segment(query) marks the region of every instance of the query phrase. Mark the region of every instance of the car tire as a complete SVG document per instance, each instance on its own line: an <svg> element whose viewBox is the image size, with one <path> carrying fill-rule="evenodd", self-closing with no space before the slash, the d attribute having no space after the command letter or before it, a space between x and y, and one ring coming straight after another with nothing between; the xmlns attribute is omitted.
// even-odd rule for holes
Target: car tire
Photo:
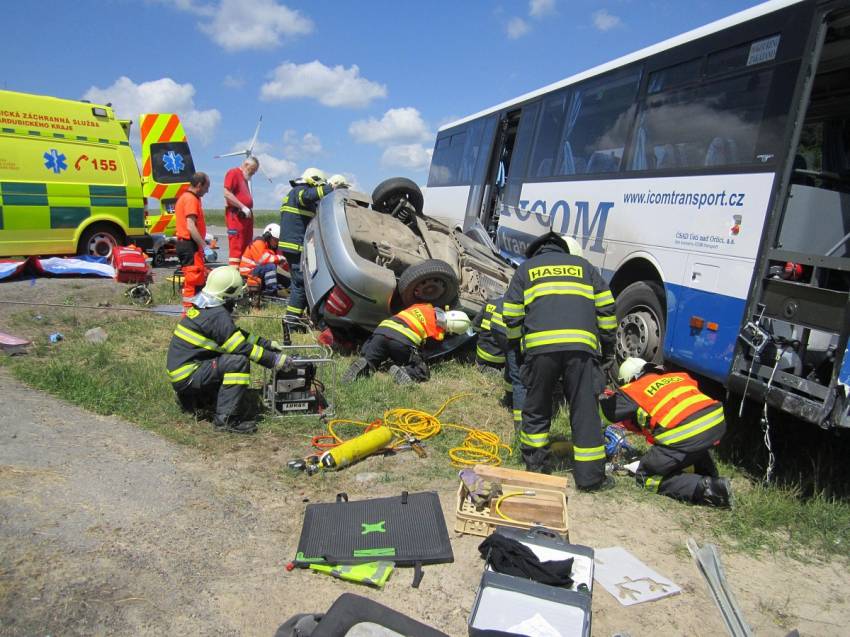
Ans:
<svg viewBox="0 0 850 637"><path fill-rule="evenodd" d="M422 215L424 203L424 197L418 185L413 181L406 178L399 177L388 179L380 183L374 190L372 194L372 208L376 211L388 214L392 213L400 199L407 199L414 208L417 215Z"/></svg>
<svg viewBox="0 0 850 637"><path fill-rule="evenodd" d="M152 258L152 263L153 267L163 267L166 261L164 249L158 249L154 254Z"/></svg>
<svg viewBox="0 0 850 637"><path fill-rule="evenodd" d="M114 248L123 245L125 240L123 232L115 225L108 223L96 223L86 229L81 236L78 245L77 254L104 257L111 259Z"/></svg>
<svg viewBox="0 0 850 637"><path fill-rule="evenodd" d="M663 287L654 281L637 281L627 286L616 298L617 333L616 340L616 354L619 362L628 357L637 357L659 364L663 362L663 349L666 325L666 314L663 303L664 294Z"/></svg>
<svg viewBox="0 0 850 637"><path fill-rule="evenodd" d="M449 264L441 260L431 259L408 267L401 275L398 282L398 292L405 307L418 303L429 303L438 307L452 304L457 298L459 286L457 276Z"/></svg>

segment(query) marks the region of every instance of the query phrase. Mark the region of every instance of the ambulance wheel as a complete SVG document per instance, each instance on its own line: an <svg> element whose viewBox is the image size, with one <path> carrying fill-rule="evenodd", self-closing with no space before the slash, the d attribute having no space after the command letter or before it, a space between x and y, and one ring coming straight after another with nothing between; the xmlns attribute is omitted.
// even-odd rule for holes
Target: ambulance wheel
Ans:
<svg viewBox="0 0 850 637"><path fill-rule="evenodd" d="M629 357L639 357L650 362L659 363L663 362L663 347L666 322L666 314L663 308L663 287L657 283L650 281L638 281L627 286L616 298L617 331L616 342L616 352L618 360L622 361Z"/></svg>
<svg viewBox="0 0 850 637"><path fill-rule="evenodd" d="M403 303L407 306L417 303L429 303L435 306L439 307L453 303L457 297L459 285L457 277L451 266L443 260L431 259L408 267L400 276L398 284L398 290Z"/></svg>
<svg viewBox="0 0 850 637"><path fill-rule="evenodd" d="M124 236L122 231L114 225L106 223L97 223L86 229L81 236L78 246L77 253L81 255L88 255L102 257L111 258L114 249L118 246L123 244L124 240Z"/></svg>
<svg viewBox="0 0 850 637"><path fill-rule="evenodd" d="M401 200L406 200L413 208L416 215L421 215L424 203L424 197L418 185L412 180L400 177L388 179L380 183L374 190L372 194L372 208L377 211L391 215L397 207Z"/></svg>

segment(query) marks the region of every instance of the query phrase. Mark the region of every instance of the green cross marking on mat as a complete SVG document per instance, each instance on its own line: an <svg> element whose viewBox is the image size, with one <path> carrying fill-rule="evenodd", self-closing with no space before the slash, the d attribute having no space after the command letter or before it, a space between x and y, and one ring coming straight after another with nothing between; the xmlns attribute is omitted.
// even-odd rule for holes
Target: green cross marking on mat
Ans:
<svg viewBox="0 0 850 637"><path fill-rule="evenodd" d="M371 524L367 523L362 523L362 531L361 535L365 535L374 532L386 533L386 529L384 527L386 521L381 521L376 523Z"/></svg>

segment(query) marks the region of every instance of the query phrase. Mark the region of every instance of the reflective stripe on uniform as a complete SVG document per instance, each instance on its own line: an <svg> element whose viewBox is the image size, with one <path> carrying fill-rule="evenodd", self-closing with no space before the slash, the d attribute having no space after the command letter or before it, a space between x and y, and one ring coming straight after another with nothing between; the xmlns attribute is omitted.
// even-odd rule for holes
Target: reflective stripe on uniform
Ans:
<svg viewBox="0 0 850 637"><path fill-rule="evenodd" d="M595 306L598 308L604 307L611 304L615 302L612 294L610 290L605 292L596 293L594 296Z"/></svg>
<svg viewBox="0 0 850 637"><path fill-rule="evenodd" d="M184 380L190 376L199 367L199 363L190 363L173 370L168 370L168 374L169 378L172 383Z"/></svg>
<svg viewBox="0 0 850 637"><path fill-rule="evenodd" d="M605 459L605 447L601 446L588 448L582 448L574 445L574 458L576 462L587 462Z"/></svg>
<svg viewBox="0 0 850 637"><path fill-rule="evenodd" d="M507 339L512 340L520 338L522 334L522 328L518 326L516 327L506 327Z"/></svg>
<svg viewBox="0 0 850 637"><path fill-rule="evenodd" d="M529 434L521 430L519 434L520 443L528 447L539 448L546 447L549 443L549 436L548 432L545 432L537 434Z"/></svg>
<svg viewBox="0 0 850 637"><path fill-rule="evenodd" d="M491 321L488 319L484 319L481 323L481 329L489 331L491 328Z"/></svg>
<svg viewBox="0 0 850 637"><path fill-rule="evenodd" d="M242 372L225 372L222 383L224 385L249 385L250 381L250 374Z"/></svg>
<svg viewBox="0 0 850 637"><path fill-rule="evenodd" d="M549 330L529 333L525 335L523 344L526 349L542 346L565 343L576 343L586 345L593 349L598 349L597 336L585 330L571 329L562 329L560 330Z"/></svg>
<svg viewBox="0 0 850 637"><path fill-rule="evenodd" d="M279 209L283 212L305 216L311 218L315 216L315 212L309 210L297 208L292 206L284 205Z"/></svg>
<svg viewBox="0 0 850 637"><path fill-rule="evenodd" d="M698 388L688 384L687 386L679 387L669 391L668 395L663 398L650 412L650 416L654 417L669 401L676 397L686 393L699 392Z"/></svg>
<svg viewBox="0 0 850 637"><path fill-rule="evenodd" d="M506 302L504 302L503 306L502 317L523 317L525 314L524 306L522 304L518 304Z"/></svg>
<svg viewBox="0 0 850 637"><path fill-rule="evenodd" d="M245 342L245 338L241 331L237 329L222 345L222 350L226 353L231 353L237 349L241 344Z"/></svg>
<svg viewBox="0 0 850 637"><path fill-rule="evenodd" d="M304 312L303 308L299 308L294 306L288 305L286 307L286 313L289 314L295 314L299 316Z"/></svg>
<svg viewBox="0 0 850 637"><path fill-rule="evenodd" d="M685 410L693 405L700 403L705 403L704 408L716 401L699 392L696 395L686 398L676 405L661 419L659 424L665 428L675 421L676 417ZM693 414L693 410L689 413Z"/></svg>
<svg viewBox="0 0 850 637"><path fill-rule="evenodd" d="M524 304L527 306L537 298L550 295L575 295L594 300L593 287L586 284L570 282L549 282L535 285L529 288L524 291Z"/></svg>
<svg viewBox="0 0 850 637"><path fill-rule="evenodd" d="M422 343L423 339L411 329L396 322L388 319L380 323L378 327L388 328L394 330L403 335L417 346L418 346Z"/></svg>
<svg viewBox="0 0 850 637"><path fill-rule="evenodd" d="M280 241L279 244L280 249L284 251L300 253L303 249L302 245L294 243L284 241Z"/></svg>
<svg viewBox="0 0 850 637"><path fill-rule="evenodd" d="M477 357L485 361L496 364L503 364L505 361L505 357L491 354L482 349L479 344L476 348L476 353Z"/></svg>
<svg viewBox="0 0 850 637"><path fill-rule="evenodd" d="M658 492L662 478L661 476L650 476L645 479L644 484L644 488L654 493Z"/></svg>
<svg viewBox="0 0 850 637"><path fill-rule="evenodd" d="M724 418L723 408L721 406L716 409L701 417L691 422L663 432L653 438L658 442L667 445L687 439L697 435L723 422Z"/></svg>
<svg viewBox="0 0 850 637"><path fill-rule="evenodd" d="M506 326L502 318L502 314L493 312L491 319L491 323L506 329Z"/></svg>
<svg viewBox="0 0 850 637"><path fill-rule="evenodd" d="M264 348L256 344L252 346L252 349L249 355L250 360L259 363L261 360L264 353Z"/></svg>
<svg viewBox="0 0 850 637"><path fill-rule="evenodd" d="M616 329L617 325L617 320L616 316L612 315L612 316L597 317L597 325L599 329L604 330L611 330Z"/></svg>
<svg viewBox="0 0 850 637"><path fill-rule="evenodd" d="M513 420L516 424L518 422L521 423L522 421L522 410L520 409L514 409L512 410Z"/></svg>
<svg viewBox="0 0 850 637"><path fill-rule="evenodd" d="M513 386L511 382L504 380L503 383L503 388L506 393L512 393L513 391Z"/></svg>
<svg viewBox="0 0 850 637"><path fill-rule="evenodd" d="M190 329L181 324L178 324L174 331L174 335L190 344L207 350L217 352L223 352L222 348L215 342L205 337L201 334Z"/></svg>

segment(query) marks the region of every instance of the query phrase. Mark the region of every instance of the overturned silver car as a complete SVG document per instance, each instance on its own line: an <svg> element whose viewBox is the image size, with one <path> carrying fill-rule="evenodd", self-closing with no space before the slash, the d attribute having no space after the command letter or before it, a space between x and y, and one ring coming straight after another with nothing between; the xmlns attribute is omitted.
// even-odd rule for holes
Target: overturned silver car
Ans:
<svg viewBox="0 0 850 637"><path fill-rule="evenodd" d="M306 292L312 320L349 337L374 329L380 321L414 303L421 302L463 310L472 316L481 309L487 298L504 294L514 269L500 257L482 228L466 233L422 214L423 196L417 185L409 179L396 178L383 181L371 195L339 189L321 201L318 213L307 229L302 260Z"/></svg>

